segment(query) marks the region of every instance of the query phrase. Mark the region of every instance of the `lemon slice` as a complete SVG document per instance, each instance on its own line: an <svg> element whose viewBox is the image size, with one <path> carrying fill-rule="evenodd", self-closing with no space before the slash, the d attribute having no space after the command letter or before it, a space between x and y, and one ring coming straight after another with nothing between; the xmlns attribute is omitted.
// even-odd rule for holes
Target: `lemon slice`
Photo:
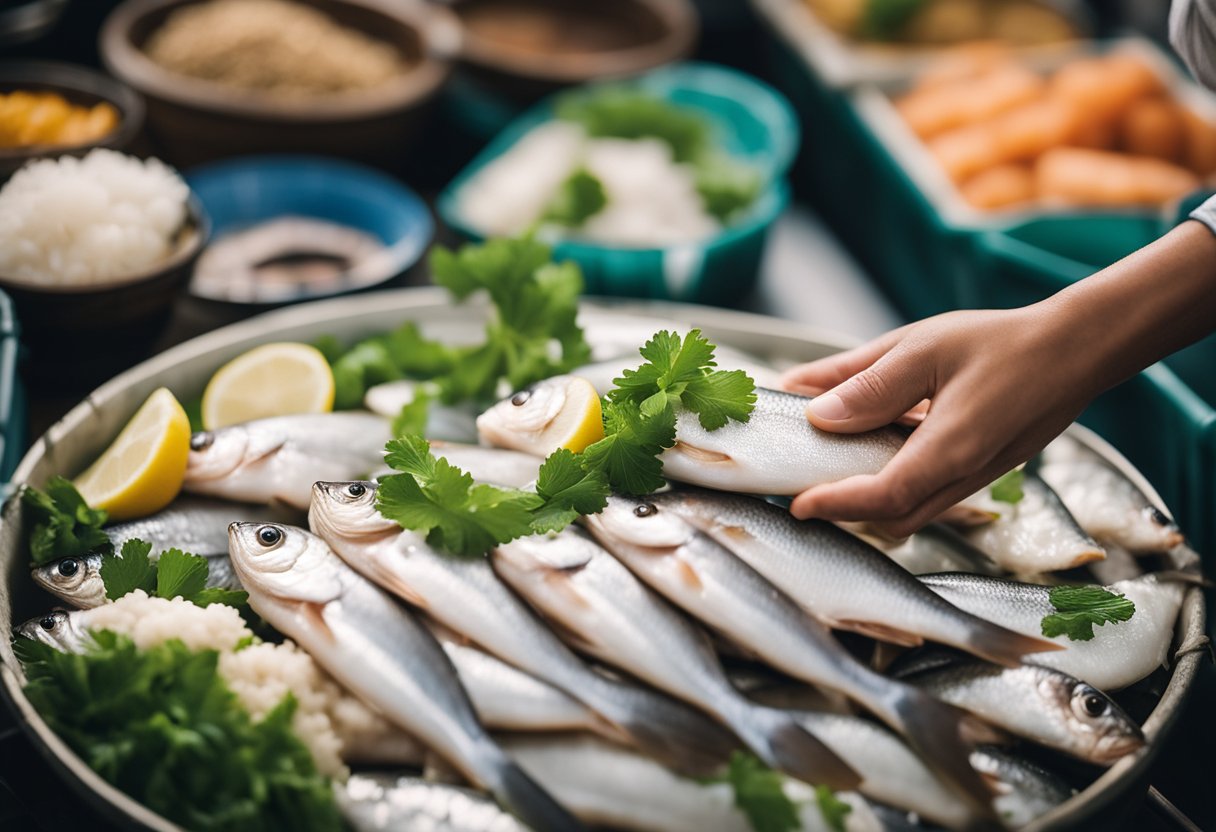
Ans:
<svg viewBox="0 0 1216 832"><path fill-rule="evenodd" d="M566 404L547 432L557 438L557 447L567 449L575 453L580 453L587 447L604 438L603 418L601 400L595 387L585 379L575 377L567 390Z"/></svg>
<svg viewBox="0 0 1216 832"><path fill-rule="evenodd" d="M191 432L187 415L172 393L163 387L153 392L128 423L111 445L76 481L77 488L89 506L106 510L112 520L127 520L152 514L168 505L179 493L185 475Z"/></svg>
<svg viewBox="0 0 1216 832"><path fill-rule="evenodd" d="M324 356L314 347L302 343L283 342L268 344L252 349L221 367L208 383L202 399L202 422L210 430L263 418L304 413L321 413L332 411L335 390L332 372Z"/></svg>

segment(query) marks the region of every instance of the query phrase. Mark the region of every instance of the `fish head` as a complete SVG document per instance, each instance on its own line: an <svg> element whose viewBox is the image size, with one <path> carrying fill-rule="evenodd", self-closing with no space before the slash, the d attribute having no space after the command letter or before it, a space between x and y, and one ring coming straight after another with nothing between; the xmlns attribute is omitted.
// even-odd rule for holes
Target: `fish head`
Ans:
<svg viewBox="0 0 1216 832"><path fill-rule="evenodd" d="M1047 698L1059 711L1067 730L1084 758L1108 765L1143 746L1146 740L1139 726L1109 696L1086 683L1061 674L1051 674L1040 683L1049 687Z"/></svg>
<svg viewBox="0 0 1216 832"><path fill-rule="evenodd" d="M191 436L186 475L186 480L195 482L221 479L233 473L259 455L258 443L255 435L243 426L238 425L214 431L198 431Z"/></svg>
<svg viewBox="0 0 1216 832"><path fill-rule="evenodd" d="M1152 505L1146 505L1137 510L1138 516L1131 518L1123 527L1126 538L1123 542L1125 546L1135 552L1164 552L1184 542L1185 537L1173 519L1163 511Z"/></svg>
<svg viewBox="0 0 1216 832"><path fill-rule="evenodd" d="M76 652L89 638L87 631L78 625L71 612L61 609L56 609L45 615L24 622L16 628L18 635L46 644L58 650L66 652Z"/></svg>
<svg viewBox="0 0 1216 832"><path fill-rule="evenodd" d="M558 533L523 537L497 547L493 552L494 567L519 575L531 573L553 573L572 574L586 566L598 555L608 556L585 533L573 526Z"/></svg>
<svg viewBox="0 0 1216 832"><path fill-rule="evenodd" d="M338 541L367 540L400 533L401 528L399 524L384 517L376 508L378 484L372 481L350 481L346 482L317 482L313 485L309 516L309 524L314 533L335 545Z"/></svg>
<svg viewBox="0 0 1216 832"><path fill-rule="evenodd" d="M81 556L65 557L31 569L31 575L37 584L60 599L80 608L90 608L102 605L106 600L104 583L100 574L101 557L95 553Z"/></svg>
<svg viewBox="0 0 1216 832"><path fill-rule="evenodd" d="M336 599L342 594L341 563L320 538L300 528L273 523L236 522L229 526L229 551L232 564L243 586L253 594L259 593L283 601L293 601L323 604Z"/></svg>
<svg viewBox="0 0 1216 832"><path fill-rule="evenodd" d="M691 540L697 531L675 512L671 510L668 495L653 495L646 497L631 497L615 494L608 498L607 505L599 514L586 516L585 522L595 535L607 544L614 543L650 549L678 548Z"/></svg>
<svg viewBox="0 0 1216 832"><path fill-rule="evenodd" d="M538 382L495 404L477 418L476 425L481 438L496 447L513 449L544 457L556 448L560 441L556 436L572 418L578 418L577 409L585 409L589 383L580 377L561 375Z"/></svg>

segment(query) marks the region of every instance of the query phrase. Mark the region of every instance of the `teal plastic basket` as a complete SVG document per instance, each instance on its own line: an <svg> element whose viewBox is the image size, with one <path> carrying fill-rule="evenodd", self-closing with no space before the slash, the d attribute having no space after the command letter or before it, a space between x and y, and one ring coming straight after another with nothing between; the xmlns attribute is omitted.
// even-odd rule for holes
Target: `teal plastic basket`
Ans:
<svg viewBox="0 0 1216 832"><path fill-rule="evenodd" d="M26 445L27 419L25 396L18 372L19 354L19 329L12 303L7 295L0 291L0 483L7 484L11 475L24 453Z"/></svg>
<svg viewBox="0 0 1216 832"><path fill-rule="evenodd" d="M618 247L565 239L555 244L555 257L576 261L583 270L589 293L722 304L736 303L753 288L769 231L788 203L789 192L783 178L799 146L799 130L791 107L781 95L758 80L734 70L710 64L686 63L666 67L627 81L606 82L559 94L566 97L603 86L627 84L680 106L697 111L711 123L720 148L758 170L765 186L756 201L717 235L706 240L662 248L644 249ZM486 165L506 152L527 132L553 118L558 95L537 104L500 134L449 184L438 200L438 212L447 224L467 239L480 240L482 235L468 225L459 210L457 196L463 186Z"/></svg>

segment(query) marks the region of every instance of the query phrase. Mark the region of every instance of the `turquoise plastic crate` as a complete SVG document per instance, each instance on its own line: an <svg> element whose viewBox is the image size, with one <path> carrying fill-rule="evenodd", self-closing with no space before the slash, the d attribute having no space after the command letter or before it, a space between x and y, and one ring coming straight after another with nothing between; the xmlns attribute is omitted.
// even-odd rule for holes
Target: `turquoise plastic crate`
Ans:
<svg viewBox="0 0 1216 832"><path fill-rule="evenodd" d="M26 449L27 418L25 397L18 372L19 352L19 330L12 303L6 294L0 291L0 483L7 483Z"/></svg>
<svg viewBox="0 0 1216 832"><path fill-rule="evenodd" d="M1154 483L1199 552L1216 552L1216 338L1210 338L1154 366L1097 399L1080 419L1116 445ZM979 267L968 291L977 306L1009 308L1034 303L1091 274L1157 238L1164 231L1161 222L1133 217L1094 216L1032 221L1010 230L986 232L975 240Z"/></svg>
<svg viewBox="0 0 1216 832"><path fill-rule="evenodd" d="M768 86L738 71L710 64L686 63L664 68L625 82L606 82L613 85L627 83L683 107L697 110L713 124L716 137L725 151L755 166L766 184L760 196L747 211L712 239L660 249L630 249L569 240L555 244L555 257L577 261L584 272L588 293L735 305L753 288L769 230L788 203L789 192L783 178L799 146L799 131L793 111L784 98ZM470 178L517 142L528 131L553 118L557 95L535 106L494 139L441 194L437 209L446 223L469 240L482 237L465 222L458 209L456 195Z"/></svg>

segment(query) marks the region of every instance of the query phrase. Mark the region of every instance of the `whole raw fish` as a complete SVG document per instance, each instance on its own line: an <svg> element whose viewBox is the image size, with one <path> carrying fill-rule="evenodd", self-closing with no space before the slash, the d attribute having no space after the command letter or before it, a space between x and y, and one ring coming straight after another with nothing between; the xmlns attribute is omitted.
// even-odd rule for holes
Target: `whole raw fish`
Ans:
<svg viewBox="0 0 1216 832"><path fill-rule="evenodd" d="M714 722L682 704L643 687L611 679L593 670L558 639L544 622L497 577L486 558L456 558L433 551L421 537L384 518L375 508L376 483L317 483L310 518L311 526L355 569L493 655L560 690L592 709L616 730L617 738L678 769L701 773L715 771L737 745L733 737Z"/></svg>
<svg viewBox="0 0 1216 832"><path fill-rule="evenodd" d="M17 634L48 645L63 652L76 653L81 652L93 641L87 620L87 611L82 610L74 611L56 609L44 615L27 620L15 628Z"/></svg>
<svg viewBox="0 0 1216 832"><path fill-rule="evenodd" d="M369 413L343 412L339 413L296 415L265 419L193 435L183 489L187 492L264 505L279 501L300 510L308 509L312 483L319 480L348 480L362 478L383 465L384 445L392 436L389 421Z"/></svg>
<svg viewBox="0 0 1216 832"><path fill-rule="evenodd" d="M426 426L423 433L427 438L457 442L475 442L477 438L476 419L477 411L474 407L463 405L446 405L433 396L432 384L412 380L398 380L373 386L366 391L363 405L371 412L391 420L397 417L405 406L414 402L420 389L429 390L432 396L427 406Z"/></svg>
<svg viewBox="0 0 1216 832"><path fill-rule="evenodd" d="M926 639L952 645L1000 664L1016 665L1026 653L1063 649L1052 642L1006 629L958 608L929 592L911 575L868 544L830 524L819 521L798 521L779 507L754 498L699 489L681 489L649 497L655 518L671 512L689 521L737 555L816 618L834 628L857 631L885 641L914 646ZM656 528L655 546L668 543Z"/></svg>
<svg viewBox="0 0 1216 832"><path fill-rule="evenodd" d="M856 773L782 711L752 704L730 684L706 635L640 581L628 569L583 532L573 527L554 535L521 538L496 548L492 556L495 570L548 619L557 622L576 648L645 680L711 714L734 731L768 765L810 783L849 789L859 781Z"/></svg>
<svg viewBox="0 0 1216 832"><path fill-rule="evenodd" d="M429 631L390 596L352 570L318 538L301 529L273 524L235 523L230 528L231 557L255 611L280 631L297 642L344 687L377 709L387 719L426 744L537 831L580 829L580 824L512 762L481 726L448 658Z"/></svg>
<svg viewBox="0 0 1216 832"><path fill-rule="evenodd" d="M968 750L962 740L960 713L912 687L881 676L859 662L833 638L827 629L735 555L676 515L641 498L612 496L603 512L584 519L596 538L641 579L682 609L777 669L810 684L830 688L859 703L909 739L913 746L962 793L981 815L990 814L989 791L967 761Z"/></svg>
<svg viewBox="0 0 1216 832"><path fill-rule="evenodd" d="M1060 670L1103 690L1116 690L1127 686L1150 674L1165 662L1173 639L1175 624L1187 585L1174 577L1149 574L1107 586L1108 591L1124 595L1135 604L1135 611L1130 620L1093 627L1094 639L1087 641L1074 641L1063 635L1053 639L1066 649L1057 652L1036 654L1026 661ZM959 573L920 576L922 583L956 606L1026 635L1041 634L1042 618L1057 611L1050 601L1050 587L997 578Z"/></svg>
<svg viewBox="0 0 1216 832"><path fill-rule="evenodd" d="M334 794L343 817L358 832L405 832L409 830L424 830L428 832L528 832L528 828L481 793L468 789L413 777L379 773L362 773L353 775L343 784L334 783Z"/></svg>
<svg viewBox="0 0 1216 832"><path fill-rule="evenodd" d="M902 541L892 541L874 534L856 524L843 524L844 528L877 548L906 570L916 575L948 571L974 572L984 574L997 574L999 569L988 556L965 538L962 533L947 525L940 523L931 523Z"/></svg>
<svg viewBox="0 0 1216 832"><path fill-rule="evenodd" d="M755 409L746 423L732 422L712 432L704 429L695 413L681 410L677 413L676 445L662 453L665 477L721 490L774 495L794 495L814 485L840 480L854 475L878 473L904 443L905 432L893 427L852 435L827 433L811 426L805 414L809 398L759 387ZM517 394L493 406L478 418L477 425L482 439L496 446L545 455L556 448L546 446L545 430L558 419L566 402L565 390L576 377L558 376L529 387L526 395Z"/></svg>
<svg viewBox="0 0 1216 832"><path fill-rule="evenodd" d="M1046 814L1073 796L1076 791L1056 775L1031 761L994 746L983 746L973 753L972 762L976 769L1000 783L1003 791L994 800L999 815L1009 829L1018 829Z"/></svg>

